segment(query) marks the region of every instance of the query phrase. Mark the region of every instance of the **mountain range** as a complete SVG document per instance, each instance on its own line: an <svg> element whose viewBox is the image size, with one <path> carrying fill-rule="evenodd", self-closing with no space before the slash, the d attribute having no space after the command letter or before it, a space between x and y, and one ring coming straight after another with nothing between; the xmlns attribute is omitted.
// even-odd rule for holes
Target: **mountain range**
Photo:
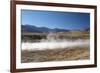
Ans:
<svg viewBox="0 0 100 73"><path fill-rule="evenodd" d="M32 25L21 25L21 31L24 32L64 32L69 31L69 30L57 28L52 29L47 27L39 27Z"/></svg>

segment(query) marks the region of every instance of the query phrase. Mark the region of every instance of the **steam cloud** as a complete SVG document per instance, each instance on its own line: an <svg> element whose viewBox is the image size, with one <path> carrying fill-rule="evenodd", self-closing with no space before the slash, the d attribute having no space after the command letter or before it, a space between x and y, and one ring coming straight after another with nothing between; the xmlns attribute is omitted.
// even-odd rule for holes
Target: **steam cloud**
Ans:
<svg viewBox="0 0 100 73"><path fill-rule="evenodd" d="M40 40L40 42L22 42L22 50L42 50L51 49L55 49L60 48L58 49L64 48L77 47L88 46L89 44L89 40L88 39L86 40L81 39L73 40L69 39L71 40L67 39L59 39L58 36L51 33L46 37L48 38Z"/></svg>

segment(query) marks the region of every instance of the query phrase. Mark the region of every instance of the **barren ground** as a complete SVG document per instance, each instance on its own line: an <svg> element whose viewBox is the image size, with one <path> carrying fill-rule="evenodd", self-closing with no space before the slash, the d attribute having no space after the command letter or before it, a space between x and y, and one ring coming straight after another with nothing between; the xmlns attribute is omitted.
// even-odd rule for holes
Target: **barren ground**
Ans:
<svg viewBox="0 0 100 73"><path fill-rule="evenodd" d="M59 49L55 49L49 50L51 49L47 50L39 50L35 51L37 50L33 51L32 50L30 51L26 50L22 50L21 57L21 61L22 63L35 62L39 62L54 61L67 61L71 60L69 61L74 60L82 60L89 59L90 55L89 54L89 47L88 47L84 46L86 47L81 47L67 48L63 49L57 48Z"/></svg>

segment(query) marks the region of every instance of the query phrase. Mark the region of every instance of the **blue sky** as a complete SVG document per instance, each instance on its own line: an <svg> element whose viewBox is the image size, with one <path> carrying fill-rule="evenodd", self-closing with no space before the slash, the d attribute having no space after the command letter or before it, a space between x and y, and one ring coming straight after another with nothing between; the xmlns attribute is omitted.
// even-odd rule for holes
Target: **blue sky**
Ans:
<svg viewBox="0 0 100 73"><path fill-rule="evenodd" d="M44 27L53 28L51 29L56 28L64 29L75 30L83 30L90 27L90 14L89 13L85 13L73 12L67 12L53 11L46 11L32 10L21 10L21 24L23 25L30 24L28 25L33 25L39 27Z"/></svg>

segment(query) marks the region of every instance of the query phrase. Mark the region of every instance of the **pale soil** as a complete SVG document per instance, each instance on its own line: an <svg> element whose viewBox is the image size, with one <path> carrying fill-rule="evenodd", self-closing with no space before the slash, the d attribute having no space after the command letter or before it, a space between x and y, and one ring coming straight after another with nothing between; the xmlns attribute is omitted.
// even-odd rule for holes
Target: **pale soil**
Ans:
<svg viewBox="0 0 100 73"><path fill-rule="evenodd" d="M65 61L78 60L82 60L89 59L90 58L90 54L89 47L85 47L87 46L83 47L79 47L69 48L62 49L58 48L60 49L45 50L40 50L34 51L30 50L32 51L22 50L21 55L21 61L22 63L35 62L41 62L56 61Z"/></svg>

